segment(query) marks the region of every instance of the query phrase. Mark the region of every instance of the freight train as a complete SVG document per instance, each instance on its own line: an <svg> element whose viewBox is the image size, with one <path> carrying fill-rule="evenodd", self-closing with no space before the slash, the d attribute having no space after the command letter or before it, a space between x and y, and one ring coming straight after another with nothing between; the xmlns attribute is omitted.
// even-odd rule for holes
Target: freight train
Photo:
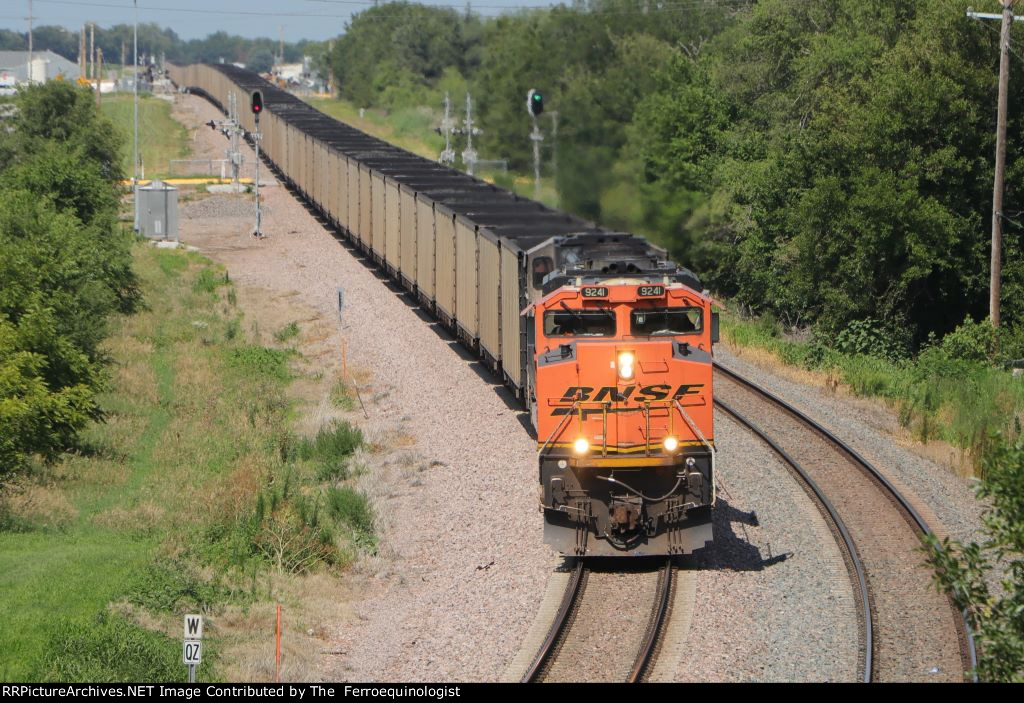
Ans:
<svg viewBox="0 0 1024 703"><path fill-rule="evenodd" d="M263 106L258 125L261 152L281 180L299 192L340 234L369 257L478 357L522 401L536 431L540 503L546 542L563 554L581 556L632 556L688 553L709 546L715 493L715 451L713 427L712 346L717 340L718 317L694 273L670 261L665 251L636 235L608 230L405 151L333 119L253 73L229 64L170 67L170 78L180 89L200 94L223 110L231 93L244 105L253 91L262 91ZM255 136L257 124L253 113L240 111L242 126Z"/></svg>

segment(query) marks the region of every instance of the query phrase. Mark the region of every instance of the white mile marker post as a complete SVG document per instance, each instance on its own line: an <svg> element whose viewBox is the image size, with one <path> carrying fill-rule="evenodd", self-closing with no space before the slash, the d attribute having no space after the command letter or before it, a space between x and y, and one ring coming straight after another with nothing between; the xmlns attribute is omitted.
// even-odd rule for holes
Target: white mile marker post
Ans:
<svg viewBox="0 0 1024 703"><path fill-rule="evenodd" d="M203 619L201 615L187 614L184 619L183 663L188 666L189 671L188 678L188 683L195 683L195 671L202 659L202 647Z"/></svg>

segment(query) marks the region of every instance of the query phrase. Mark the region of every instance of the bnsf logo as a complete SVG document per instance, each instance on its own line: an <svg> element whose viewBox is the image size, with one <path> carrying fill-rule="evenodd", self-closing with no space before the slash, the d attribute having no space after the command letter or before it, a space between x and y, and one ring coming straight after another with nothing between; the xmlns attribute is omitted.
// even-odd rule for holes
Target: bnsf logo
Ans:
<svg viewBox="0 0 1024 703"><path fill-rule="evenodd" d="M584 402L599 402L603 401L624 402L632 398L637 401L660 401L669 398L678 399L688 395L695 395L700 393L705 384L684 384L676 388L673 394L671 385L650 385L642 387L637 391L637 386L626 386L620 390L616 387L604 387L597 389L589 387L568 387L560 401L567 402L577 401Z"/></svg>

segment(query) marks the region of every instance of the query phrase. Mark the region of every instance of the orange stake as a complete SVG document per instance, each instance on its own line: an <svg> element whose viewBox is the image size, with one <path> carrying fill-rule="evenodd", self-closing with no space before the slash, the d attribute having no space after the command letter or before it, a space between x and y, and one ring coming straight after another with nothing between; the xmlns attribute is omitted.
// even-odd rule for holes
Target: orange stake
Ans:
<svg viewBox="0 0 1024 703"><path fill-rule="evenodd" d="M281 605L278 603L277 608L276 645L275 650L275 658L276 662L275 669L275 682L280 682L281 649Z"/></svg>

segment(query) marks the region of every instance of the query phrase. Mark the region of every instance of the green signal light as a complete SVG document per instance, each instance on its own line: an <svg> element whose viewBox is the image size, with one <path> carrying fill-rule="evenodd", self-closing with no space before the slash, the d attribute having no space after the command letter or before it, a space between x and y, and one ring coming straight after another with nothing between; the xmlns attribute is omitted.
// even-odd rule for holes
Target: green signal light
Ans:
<svg viewBox="0 0 1024 703"><path fill-rule="evenodd" d="M534 101L538 101L538 102L542 100L542 98L541 94L537 93L536 92L533 96Z"/></svg>

